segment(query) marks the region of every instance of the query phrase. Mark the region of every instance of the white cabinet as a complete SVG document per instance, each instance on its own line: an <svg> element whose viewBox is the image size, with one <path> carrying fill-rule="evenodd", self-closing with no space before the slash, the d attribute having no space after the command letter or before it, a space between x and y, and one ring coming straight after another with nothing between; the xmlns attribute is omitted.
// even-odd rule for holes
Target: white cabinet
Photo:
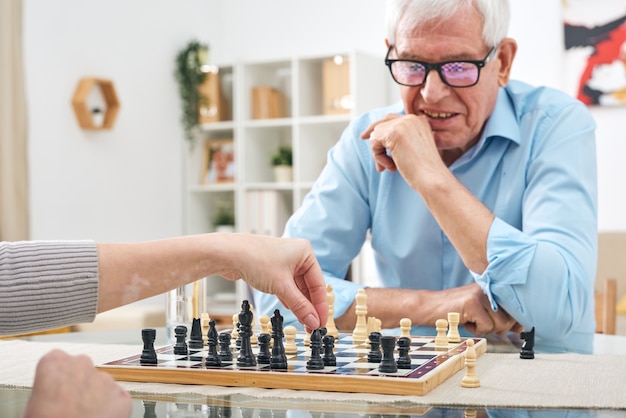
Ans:
<svg viewBox="0 0 626 418"><path fill-rule="evenodd" d="M286 218L298 207L325 165L327 152L338 140L343 130L354 116L388 103L389 75L381 57L375 57L355 52L342 54L234 64L220 67L220 82L230 108L232 120L204 124L195 146L186 155L185 225L187 235L214 231L213 220L220 206L233 205L236 220L235 231L281 236ZM238 312L241 300L247 297L245 285L210 278L206 283L208 312L229 315ZM228 182L204 183L208 149L205 144L221 143L230 138L234 151L234 181ZM281 146L290 146L293 151L293 173L291 182L277 182L274 178L270 156ZM329 62L337 57L339 64Z"/></svg>

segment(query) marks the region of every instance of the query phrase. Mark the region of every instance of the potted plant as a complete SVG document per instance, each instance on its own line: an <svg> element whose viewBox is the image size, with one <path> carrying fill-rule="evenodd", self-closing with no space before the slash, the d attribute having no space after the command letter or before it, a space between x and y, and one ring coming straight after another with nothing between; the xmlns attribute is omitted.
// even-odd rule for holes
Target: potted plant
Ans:
<svg viewBox="0 0 626 418"><path fill-rule="evenodd" d="M292 148L289 146L280 146L278 150L272 154L271 159L271 163L273 167L274 175L276 182L291 182L293 177L292 166Z"/></svg>
<svg viewBox="0 0 626 418"><path fill-rule="evenodd" d="M92 119L94 126L99 128L103 125L104 121L104 114L101 108L97 107L96 107L91 110L92 115Z"/></svg>
<svg viewBox="0 0 626 418"><path fill-rule="evenodd" d="M182 115L181 119L186 139L193 143L199 123L199 109L202 103L202 96L199 92L199 87L205 79L205 74L200 68L208 62L208 46L195 40L191 40L184 49L180 51L176 57L176 64L175 77L178 84L179 93L182 103Z"/></svg>
<svg viewBox="0 0 626 418"><path fill-rule="evenodd" d="M217 206L217 211L213 219L213 225L216 232L234 232L235 221L235 217L234 210L232 203L221 200L219 200Z"/></svg>

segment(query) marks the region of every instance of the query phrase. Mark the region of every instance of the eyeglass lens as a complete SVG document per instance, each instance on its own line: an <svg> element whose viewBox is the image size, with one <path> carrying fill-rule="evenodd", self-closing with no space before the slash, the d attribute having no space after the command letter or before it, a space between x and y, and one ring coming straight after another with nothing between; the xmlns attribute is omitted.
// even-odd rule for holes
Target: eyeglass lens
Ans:
<svg viewBox="0 0 626 418"><path fill-rule="evenodd" d="M453 86L459 86L459 87L472 85L477 82L479 71L477 64L467 62L451 62L438 66L438 72L445 82ZM408 61L395 61L392 65L392 73L397 82L407 85L419 85L423 83L427 75L427 70L425 65L419 63Z"/></svg>

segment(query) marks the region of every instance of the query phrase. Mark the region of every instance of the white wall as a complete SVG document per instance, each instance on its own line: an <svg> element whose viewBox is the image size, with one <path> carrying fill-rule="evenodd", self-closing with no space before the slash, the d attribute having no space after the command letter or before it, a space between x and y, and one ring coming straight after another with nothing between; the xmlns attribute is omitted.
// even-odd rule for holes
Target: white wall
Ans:
<svg viewBox="0 0 626 418"><path fill-rule="evenodd" d="M181 234L181 157L182 147L179 98L173 76L175 55L191 37L210 39L215 28L209 22L212 15L209 3L203 0L156 1L152 0L108 0L104 2L77 0L25 0L25 57L29 120L30 186L32 239L66 239L89 238L101 241L124 241L156 238ZM102 132L84 131L79 128L71 107L71 99L79 79L88 76L113 79L122 106L114 130Z"/></svg>
<svg viewBox="0 0 626 418"><path fill-rule="evenodd" d="M108 0L104 2L81 0L25 0L25 42L29 111L32 238L87 238L122 241L147 239L182 234L182 203L181 156L184 148L179 120L180 108L173 72L175 54L192 36L209 43L214 63L229 63L239 60L260 60L331 53L355 49L378 55L384 57L384 0L320 0L313 2L286 0ZM560 1L527 0L512 2L511 34L520 45L512 76L537 84L563 88L563 58ZM598 121L598 152L600 187L600 229L604 231L626 231L626 202L623 191L626 168L620 157L626 154L625 128L626 108L593 108L593 112ZM121 110L115 128L109 132L87 132L79 129L70 106L71 97L79 78L92 75L113 79L121 102Z"/></svg>
<svg viewBox="0 0 626 418"><path fill-rule="evenodd" d="M563 89L567 89L564 73L563 33L560 25L562 16L559 1L532 0L516 1L511 0L512 12L511 35L518 40L519 49L514 66L513 77L538 85L542 84ZM597 141L599 197L599 232L626 232L626 166L623 161L623 157L626 153L626 107L590 107L598 125Z"/></svg>

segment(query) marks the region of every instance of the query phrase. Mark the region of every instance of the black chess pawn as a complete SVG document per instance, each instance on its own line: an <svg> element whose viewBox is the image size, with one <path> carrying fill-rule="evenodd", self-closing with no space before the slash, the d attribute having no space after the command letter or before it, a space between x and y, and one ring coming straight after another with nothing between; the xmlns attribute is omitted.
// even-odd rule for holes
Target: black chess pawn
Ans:
<svg viewBox="0 0 626 418"><path fill-rule="evenodd" d="M253 314L250 309L250 303L245 299L242 304L242 309L239 315L239 321L240 325L239 334L241 338L241 347L237 359L237 367L252 367L256 366L256 359L253 353L251 345L252 325Z"/></svg>
<svg viewBox="0 0 626 418"><path fill-rule="evenodd" d="M381 341L382 353L383 353L381 361L379 367L379 372L384 373L393 373L397 372L397 365L396 361L394 357L394 353L396 344L396 336L382 336Z"/></svg>
<svg viewBox="0 0 626 418"><path fill-rule="evenodd" d="M321 356L321 346L322 348L321 335L319 329L317 329L312 332L310 339L310 347L311 353L306 365L307 370L324 370L324 362Z"/></svg>
<svg viewBox="0 0 626 418"><path fill-rule="evenodd" d="M283 318L278 309L276 309L273 316L271 317L272 331L272 339L273 343L270 360L270 369L286 370L288 367L283 341L284 334L283 327Z"/></svg>
<svg viewBox="0 0 626 418"><path fill-rule="evenodd" d="M190 339L187 346L191 349L202 349L204 345L200 318L193 318L191 330L190 335Z"/></svg>
<svg viewBox="0 0 626 418"><path fill-rule="evenodd" d="M187 327L182 325L178 325L180 326L176 326L174 331L175 333L176 342L174 346L174 354L179 355L188 355L188 349L186 341L187 333Z"/></svg>
<svg viewBox="0 0 626 418"><path fill-rule="evenodd" d="M157 357L156 352L154 346L154 342L156 338L156 329L143 329L142 332L143 348L142 353L140 359L140 364L157 364Z"/></svg>
<svg viewBox="0 0 626 418"><path fill-rule="evenodd" d="M219 356L217 351L218 339L218 335L215 324L215 322L212 318L209 323L209 329L207 333L207 343L208 349L207 356L205 362L206 366L210 366L217 367L221 366L221 360Z"/></svg>
<svg viewBox="0 0 626 418"><path fill-rule="evenodd" d="M231 340L231 334L228 332L223 332L218 335L218 343L220 348L219 355L220 359L224 362L228 362L232 361L233 357L232 352L230 348Z"/></svg>
<svg viewBox="0 0 626 418"><path fill-rule="evenodd" d="M400 337L397 342L398 355L397 362L397 367L400 369L411 369L411 358L409 354L410 347L411 343L411 339L407 337Z"/></svg>
<svg viewBox="0 0 626 418"><path fill-rule="evenodd" d="M520 358L525 359L534 359L534 339L535 329L533 326L530 331L524 331L520 333L520 337L524 342L521 348L520 354Z"/></svg>
<svg viewBox="0 0 626 418"><path fill-rule="evenodd" d="M271 357L270 348L271 334L263 333L258 336L258 343L259 351L257 355L257 362L260 364L270 364Z"/></svg>
<svg viewBox="0 0 626 418"><path fill-rule="evenodd" d="M334 353L334 340L335 342L334 336L330 335L325 335L322 337L323 351L323 362L325 366L336 366L336 357Z"/></svg>
<svg viewBox="0 0 626 418"><path fill-rule="evenodd" d="M373 363L380 363L382 359L382 354L380 350L380 342L382 336L380 332L375 331L370 333L369 338L370 346L370 350L368 353L368 362Z"/></svg>

